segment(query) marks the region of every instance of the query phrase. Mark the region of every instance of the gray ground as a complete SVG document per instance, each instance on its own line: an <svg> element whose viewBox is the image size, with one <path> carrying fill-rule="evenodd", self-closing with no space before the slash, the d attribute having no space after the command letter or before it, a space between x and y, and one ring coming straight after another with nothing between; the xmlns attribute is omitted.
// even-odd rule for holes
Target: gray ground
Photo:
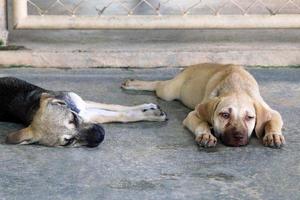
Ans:
<svg viewBox="0 0 300 200"><path fill-rule="evenodd" d="M105 124L107 134L104 142L98 147L93 149L81 148L49 148L35 145L23 146L5 145L4 140L6 134L22 126L10 123L0 123L0 199L150 199L296 199L300 199L300 136L298 127L300 115L300 69L256 69L250 68L250 72L255 76L260 84L262 95L270 105L282 114L285 124L286 147L280 150L263 147L258 139L252 138L250 143L247 147L237 148L226 147L219 143L215 149L206 150L198 147L193 140L192 136L186 129L182 127L181 122L189 111L178 102L165 102L156 98L151 92L126 92L121 90L119 86L123 79L131 78L152 79L150 78L166 79L177 73L179 69L146 69L142 70L108 69L61 70L51 69L0 69L0 76L15 76L50 89L59 90L72 90L87 99L119 104L132 105L147 102L158 103L168 114L170 121L163 123L148 122L125 124Z"/></svg>

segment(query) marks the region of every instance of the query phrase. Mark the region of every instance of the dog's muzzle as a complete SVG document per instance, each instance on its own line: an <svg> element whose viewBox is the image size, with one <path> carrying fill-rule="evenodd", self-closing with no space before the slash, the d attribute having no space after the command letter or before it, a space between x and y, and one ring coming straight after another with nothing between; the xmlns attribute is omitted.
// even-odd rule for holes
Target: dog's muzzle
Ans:
<svg viewBox="0 0 300 200"><path fill-rule="evenodd" d="M226 131L225 133L220 135L220 138L223 144L234 147L244 146L248 144L249 140L247 133L246 134L241 132L235 131Z"/></svg>
<svg viewBox="0 0 300 200"><path fill-rule="evenodd" d="M93 124L80 130L80 140L83 145L89 147L97 147L104 139L105 135L105 131L103 127L101 125L97 124Z"/></svg>

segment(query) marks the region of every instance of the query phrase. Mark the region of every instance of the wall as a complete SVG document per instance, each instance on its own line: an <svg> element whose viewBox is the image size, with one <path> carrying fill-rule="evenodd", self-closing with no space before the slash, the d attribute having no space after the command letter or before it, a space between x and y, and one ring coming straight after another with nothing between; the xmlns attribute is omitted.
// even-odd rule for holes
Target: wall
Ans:
<svg viewBox="0 0 300 200"><path fill-rule="evenodd" d="M296 30L195 30L187 31L183 30L161 31L157 30L117 31L66 31L18 30L12 30L10 23L10 41L19 43L31 41L41 42L56 43L62 42L65 43L89 44L102 43L129 41L133 43L138 42L156 42L161 43L161 41L170 42L178 42L182 43L187 42L211 43L218 42L273 42L289 42L293 43L299 41L300 37L300 31ZM162 13L171 14L177 12L182 8L187 8L199 0L192 0L180 1L173 0L161 2L170 2L164 6L161 6ZM110 2L110 0L104 0L100 6L98 0L89 0L78 9L78 13L85 15L97 15L96 8L101 9ZM125 10L120 6L114 4L107 9L105 13L110 14L126 14ZM236 6L230 4L223 9L222 13L234 13L236 14L242 12ZM270 8L274 9L281 6L284 0L264 0ZM142 13L147 14L154 13L152 9L145 5L139 7L135 11L136 14ZM248 13L261 13L268 14L268 11L257 4ZM67 12L60 6L56 6L49 10L49 14L62 14ZM35 3L44 9L48 7L50 1L36 0ZM287 13L300 13L291 5L281 11ZM71 5L79 1L69 0L65 0L66 7L71 9ZM136 0L127 0L127 6L132 7L139 1ZM239 1L244 8L253 1L248 0ZM30 14L37 14L37 10L33 7L29 5L29 10ZM206 13L209 9L199 8L194 10L201 13ZM215 1L205 1L210 7L216 7ZM11 22L11 0L9 2L9 17ZM150 0L149 2L156 6L159 2L156 0ZM300 0L296 0L295 2L300 4ZM179 2L182 4L179 5L173 2ZM0 0L1 3L5 0Z"/></svg>
<svg viewBox="0 0 300 200"><path fill-rule="evenodd" d="M84 65L97 66L173 66L186 65L201 62L235 62L248 65L299 65L300 56L296 56L300 50L300 29L253 30L132 30L128 31L108 30L28 30L12 30L11 22L8 27L10 31L9 40L10 44L23 45L29 49L38 51L57 52L81 52L82 57L87 56L82 54L88 52L105 52L105 55L115 55L110 58L103 58L102 61L89 62L95 60L95 55L89 55ZM79 9L79 12L85 15L95 15L98 0L88 0L89 4ZM252 12L267 14L269 12L257 5ZM149 14L149 7L143 6L135 12ZM284 0L270 0L270 5L274 7L280 5ZM292 7L288 7L282 11L289 13L300 13ZM11 0L8 2L9 22L11 21L12 5ZM50 1L36 0L44 9ZM120 7L111 7L108 14L114 13L120 11ZM166 10L171 13L178 8L174 3ZM61 14L64 10L57 7L53 9L55 14ZM241 12L234 7L229 7L227 10L233 13ZM155 59L160 59L165 61L150 63ZM29 8L31 14L36 14L33 8ZM118 60L118 55L123 56L123 60ZM245 1L240 1L245 5L251 1ZM234 55L228 55L227 52L234 52ZM75 1L65 0L67 4ZM71 62L70 67L77 64ZM150 60L148 55L153 55ZM296 1L300 6L300 0ZM194 55L200 58L190 57ZM123 10L120 14L125 14ZM54 66L50 64L44 66ZM77 66L83 66L81 63ZM261 51L268 52L265 54ZM57 61L61 62L62 58ZM151 1L155 4L155 0ZM134 5L133 1L129 1ZM201 12L207 12L207 10Z"/></svg>

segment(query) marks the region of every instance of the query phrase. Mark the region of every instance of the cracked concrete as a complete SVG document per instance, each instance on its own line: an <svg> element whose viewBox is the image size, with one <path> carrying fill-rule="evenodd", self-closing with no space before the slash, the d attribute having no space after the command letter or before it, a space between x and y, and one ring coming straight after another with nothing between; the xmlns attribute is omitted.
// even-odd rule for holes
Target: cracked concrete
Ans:
<svg viewBox="0 0 300 200"><path fill-rule="evenodd" d="M0 70L0 76L15 76L47 88L57 90L72 90L87 99L119 104L130 105L151 102L159 104L168 114L170 120L164 123L154 122L149 122L122 124L117 123L104 125L107 133L105 140L98 148L91 149L83 148L49 148L35 145L23 146L8 145L4 144L5 135L9 132L22 127L16 124L0 122L0 199L108 199L240 199L299 199L300 195L300 136L299 129L300 107L299 103L300 95L300 69L292 68L267 69L257 68L250 68L250 72L256 77L261 87L262 95L268 103L282 114L285 124L285 136L288 144L281 150L263 147L259 139L253 138L247 147L237 148L226 147L219 143L215 149L202 149L196 145L191 134L180 124L189 110L177 102L165 102L157 98L150 92L122 91L119 87L121 82L127 78L156 79L166 79L176 74L180 70L175 68L169 69L75 69L69 70L53 69L13 68Z"/></svg>

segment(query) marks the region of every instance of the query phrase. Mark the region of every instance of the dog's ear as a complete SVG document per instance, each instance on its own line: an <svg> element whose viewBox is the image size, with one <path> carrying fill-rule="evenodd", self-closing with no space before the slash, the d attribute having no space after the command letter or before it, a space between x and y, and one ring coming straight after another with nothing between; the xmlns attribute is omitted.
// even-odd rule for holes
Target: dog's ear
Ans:
<svg viewBox="0 0 300 200"><path fill-rule="evenodd" d="M41 94L40 101L41 103L48 99L52 105L58 105L65 106L68 104L63 100L55 98L55 96L51 94L47 93L46 94L45 92Z"/></svg>
<svg viewBox="0 0 300 200"><path fill-rule="evenodd" d="M195 110L199 116L199 117L203 119L211 124L213 123L213 116L215 111L217 107L217 106L221 100L219 97L215 97L205 102L203 102L197 105Z"/></svg>
<svg viewBox="0 0 300 200"><path fill-rule="evenodd" d="M46 92L43 92L40 97L41 101L42 101L48 98L53 98L54 96Z"/></svg>
<svg viewBox="0 0 300 200"><path fill-rule="evenodd" d="M52 99L51 102L52 105L58 105L63 106L67 106L67 103L65 101L58 99Z"/></svg>
<svg viewBox="0 0 300 200"><path fill-rule="evenodd" d="M256 117L255 132L257 137L260 138L263 136L265 127L267 122L271 120L272 116L270 110L266 108L260 103L255 102L254 105L256 113Z"/></svg>
<svg viewBox="0 0 300 200"><path fill-rule="evenodd" d="M31 128L29 127L22 129L15 132L13 132L7 135L6 139L6 143L11 144L29 144L34 142L33 137L34 136Z"/></svg>

